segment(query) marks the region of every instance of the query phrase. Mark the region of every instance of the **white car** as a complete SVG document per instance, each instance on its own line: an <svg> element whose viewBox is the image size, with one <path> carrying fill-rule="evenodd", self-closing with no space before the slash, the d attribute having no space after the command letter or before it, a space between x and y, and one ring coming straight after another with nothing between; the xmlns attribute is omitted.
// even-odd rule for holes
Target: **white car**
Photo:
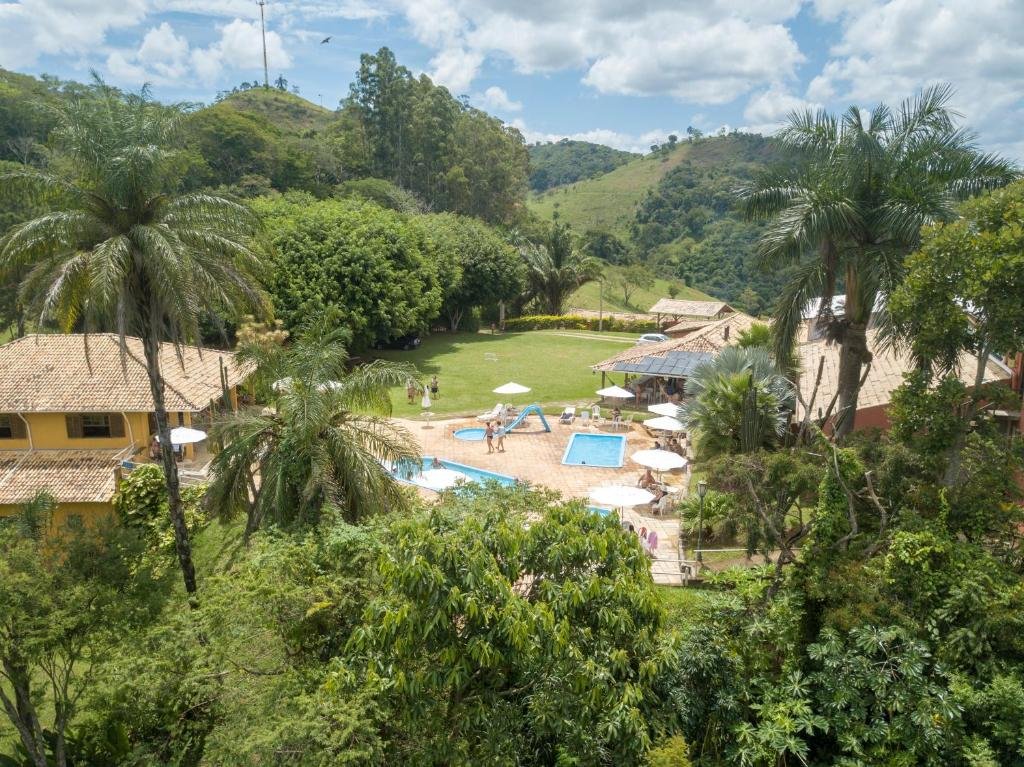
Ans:
<svg viewBox="0 0 1024 767"><path fill-rule="evenodd" d="M636 343L638 345L660 343L670 340L667 335L660 333L648 333L640 336Z"/></svg>

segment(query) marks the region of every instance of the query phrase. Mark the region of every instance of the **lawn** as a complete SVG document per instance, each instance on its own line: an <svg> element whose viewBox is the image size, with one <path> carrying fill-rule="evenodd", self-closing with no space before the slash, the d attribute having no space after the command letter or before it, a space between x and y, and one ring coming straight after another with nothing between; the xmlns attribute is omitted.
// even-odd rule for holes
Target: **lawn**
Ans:
<svg viewBox="0 0 1024 767"><path fill-rule="evenodd" d="M592 333L571 331L535 331L495 335L484 333L439 334L425 337L420 348L411 352L391 351L377 353L380 357L415 364L422 380L427 382L433 374L438 376L441 396L434 401L430 411L439 415L472 415L488 410L499 400L524 405L538 402L555 410L566 404L583 404L595 401L594 393L601 385L601 376L589 370L589 366L628 348L636 338L635 334ZM393 394L394 414L399 417L419 416L422 411L419 399L412 405L408 405L404 389L396 389ZM510 380L532 388L532 392L522 396L501 397L490 392Z"/></svg>
<svg viewBox="0 0 1024 767"><path fill-rule="evenodd" d="M677 300L716 300L695 288L688 287L680 281L671 281L658 278L651 289L637 289L630 297L630 305L625 304L621 287L616 282L620 267L606 266L604 272L604 296L601 302L601 282L591 282L582 286L566 300L567 313L570 308L598 311L602 306L605 311L644 313L660 299L669 297L669 286L673 285L678 289Z"/></svg>

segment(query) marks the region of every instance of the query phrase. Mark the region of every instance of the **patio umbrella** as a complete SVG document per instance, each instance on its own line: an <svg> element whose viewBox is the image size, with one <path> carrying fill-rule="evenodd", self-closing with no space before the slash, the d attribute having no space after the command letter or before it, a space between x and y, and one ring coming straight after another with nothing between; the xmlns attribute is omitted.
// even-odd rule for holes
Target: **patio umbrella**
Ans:
<svg viewBox="0 0 1024 767"><path fill-rule="evenodd" d="M635 506L649 503L655 498L652 493L642 488L624 485L607 486L590 488L589 495L590 500L601 506L610 506L618 508Z"/></svg>
<svg viewBox="0 0 1024 767"><path fill-rule="evenodd" d="M659 472L671 470L677 468L681 468L687 464L687 460L683 457L676 453L664 450L642 450L635 453L631 456L631 460L640 465L651 468Z"/></svg>
<svg viewBox="0 0 1024 767"><path fill-rule="evenodd" d="M675 403L662 403L648 406L648 411L660 416L665 416L674 418L677 417L679 408Z"/></svg>
<svg viewBox="0 0 1024 767"><path fill-rule="evenodd" d="M530 388L514 382L510 382L491 390L496 394L507 395L524 394L530 392Z"/></svg>
<svg viewBox="0 0 1024 767"><path fill-rule="evenodd" d="M649 429L673 432L678 431L682 431L686 428L680 421L673 417L665 416L659 416L659 417L648 419L643 422L644 426L648 427Z"/></svg>
<svg viewBox="0 0 1024 767"><path fill-rule="evenodd" d="M420 479L424 485L433 490L440 491L448 489L463 481L468 481L468 476L463 473L449 469L443 468L439 469L430 469L423 471L420 475Z"/></svg>
<svg viewBox="0 0 1024 767"><path fill-rule="evenodd" d="M604 398L621 399L631 399L635 396L634 392L628 390L618 386L613 385L602 389L596 392L597 395Z"/></svg>
<svg viewBox="0 0 1024 767"><path fill-rule="evenodd" d="M432 405L432 401L431 401L428 388L425 388L421 402L421 407L424 409L429 409Z"/></svg>
<svg viewBox="0 0 1024 767"><path fill-rule="evenodd" d="M186 427L175 427L170 433L172 445L180 445L196 443L203 441L207 438L207 433L203 431ZM160 436L157 436L158 441Z"/></svg>

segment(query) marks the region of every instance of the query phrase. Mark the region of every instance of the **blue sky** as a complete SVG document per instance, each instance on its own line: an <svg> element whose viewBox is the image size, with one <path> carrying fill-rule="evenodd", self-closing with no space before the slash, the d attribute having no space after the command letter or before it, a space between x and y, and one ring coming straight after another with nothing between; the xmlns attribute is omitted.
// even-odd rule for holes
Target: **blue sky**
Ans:
<svg viewBox="0 0 1024 767"><path fill-rule="evenodd" d="M776 128L790 110L808 107L842 109L852 102L868 108L880 100L896 102L931 82L950 81L958 91L956 103L984 147L1024 160L1024 36L1024 0L549 0L545 3L498 0L269 0L266 8L271 79L282 73L305 97L333 108L346 93L360 54L387 44L411 70L422 72L521 129L529 141L578 137L638 151L692 125L708 132L724 126L768 133ZM219 90L262 77L257 4L251 0L0 0L0 67L83 80L93 68L112 83L133 89L148 81L159 99L210 101Z"/></svg>

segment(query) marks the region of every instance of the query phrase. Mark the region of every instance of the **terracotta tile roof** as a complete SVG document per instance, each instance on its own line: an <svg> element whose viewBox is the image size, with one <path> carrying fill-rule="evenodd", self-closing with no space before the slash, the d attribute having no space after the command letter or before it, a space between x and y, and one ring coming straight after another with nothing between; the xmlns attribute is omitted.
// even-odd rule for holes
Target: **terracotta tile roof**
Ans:
<svg viewBox="0 0 1024 767"><path fill-rule="evenodd" d="M707 301L679 300L667 298L662 298L647 312L651 314L665 314L677 316L702 317L709 318L715 317L724 310L730 312L734 311L730 305L720 301Z"/></svg>
<svg viewBox="0 0 1024 767"><path fill-rule="evenodd" d="M51 491L60 503L89 502L105 503L110 501L116 489L115 471L119 465L118 451L76 450L38 450L34 451L0 451L0 504L17 504L25 502L44 489Z"/></svg>
<svg viewBox="0 0 1024 767"><path fill-rule="evenodd" d="M680 335L705 327L713 321L707 319L695 320L691 319L681 321L664 329L663 332L667 334L673 334Z"/></svg>
<svg viewBox="0 0 1024 767"><path fill-rule="evenodd" d="M858 397L858 410L886 405L890 402L892 394L903 382L903 375L914 367L908 355L889 349L881 349L877 330L869 330L867 334L868 346L873 356L871 368ZM799 385L802 399L807 402L812 395L820 357L825 356L821 382L812 409L813 413L827 408L835 394L837 386L840 350L838 345L827 344L823 339L799 345L797 349L797 357L801 367ZM985 382L996 382L1010 379L1011 371L996 360L990 359L986 369ZM964 383L973 384L977 361L975 355L963 354L960 359L959 376ZM797 405L797 417L802 418L804 414L803 405Z"/></svg>
<svg viewBox="0 0 1024 767"><path fill-rule="evenodd" d="M119 339L115 334L89 334L86 354L86 337L78 334L35 334L0 346L0 412L152 412L154 408L145 366L142 344L138 338L128 338L123 368ZM211 400L221 396L220 363L222 359L227 369L229 385L239 384L245 377L245 372L235 365L233 353L187 346L181 347L183 366L172 343L161 346L161 369L166 385L166 404L168 411L198 412L206 408Z"/></svg>
<svg viewBox="0 0 1024 767"><path fill-rule="evenodd" d="M741 312L736 312L716 321L708 323L701 328L683 337L655 344L643 344L632 347L592 366L595 371L612 371L617 363L624 362L633 363L651 357L665 357L669 352L686 351L716 353L726 346L735 343L740 332L749 329L757 320Z"/></svg>

